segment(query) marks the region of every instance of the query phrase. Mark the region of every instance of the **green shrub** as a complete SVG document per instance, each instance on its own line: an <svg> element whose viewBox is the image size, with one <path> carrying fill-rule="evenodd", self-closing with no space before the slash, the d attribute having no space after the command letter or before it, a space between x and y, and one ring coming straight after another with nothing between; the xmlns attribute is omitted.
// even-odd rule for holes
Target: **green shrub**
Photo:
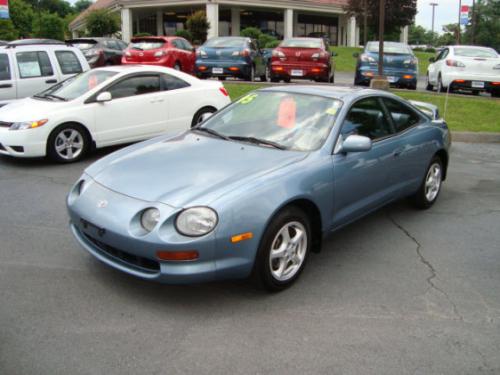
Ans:
<svg viewBox="0 0 500 375"><path fill-rule="evenodd" d="M210 28L210 23L209 23L205 12L200 10L201 11L197 11L190 16L188 18L186 22L187 29L191 33L192 37L192 42L196 44L202 44L207 38L208 29Z"/></svg>
<svg viewBox="0 0 500 375"><path fill-rule="evenodd" d="M190 31L188 30L178 30L175 34L176 36L181 37L191 42L192 42L193 38L193 37Z"/></svg>
<svg viewBox="0 0 500 375"><path fill-rule="evenodd" d="M246 37L258 40L262 33L258 28L252 27L248 27L242 30L241 29L240 35Z"/></svg>
<svg viewBox="0 0 500 375"><path fill-rule="evenodd" d="M434 48L427 48L426 47L425 52L432 53L436 53L436 49Z"/></svg>
<svg viewBox="0 0 500 375"><path fill-rule="evenodd" d="M143 37L147 37L152 36L152 34L145 32L140 32L142 33L138 33L133 36L136 38Z"/></svg>
<svg viewBox="0 0 500 375"><path fill-rule="evenodd" d="M90 36L97 37L101 37L108 36L112 35L120 30L120 21L118 16L114 13L109 12L107 9L98 9L90 12L86 19L86 23L87 31Z"/></svg>

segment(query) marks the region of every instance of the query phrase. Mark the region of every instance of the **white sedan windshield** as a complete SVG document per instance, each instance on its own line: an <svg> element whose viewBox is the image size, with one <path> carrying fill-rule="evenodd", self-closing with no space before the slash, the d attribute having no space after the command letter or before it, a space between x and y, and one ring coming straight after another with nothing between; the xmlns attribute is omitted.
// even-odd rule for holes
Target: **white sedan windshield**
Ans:
<svg viewBox="0 0 500 375"><path fill-rule="evenodd" d="M336 116L342 105L341 101L320 96L283 92L274 92L256 91L245 96L218 114L206 121L202 126L231 139L255 143L259 140L270 142L284 149L299 151L312 151L321 147L330 133L335 121Z"/></svg>
<svg viewBox="0 0 500 375"><path fill-rule="evenodd" d="M38 98L57 98L61 100L67 101L75 99L83 95L94 88L117 74L117 72L102 70L90 70L92 71L85 72L70 78L34 96Z"/></svg>

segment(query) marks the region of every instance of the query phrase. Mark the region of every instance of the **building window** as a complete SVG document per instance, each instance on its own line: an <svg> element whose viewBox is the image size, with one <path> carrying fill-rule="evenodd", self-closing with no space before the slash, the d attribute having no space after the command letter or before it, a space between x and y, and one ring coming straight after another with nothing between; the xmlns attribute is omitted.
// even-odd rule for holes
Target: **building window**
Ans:
<svg viewBox="0 0 500 375"><path fill-rule="evenodd" d="M297 36L326 37L329 41L330 45L338 45L338 25L339 21L338 16L321 16L306 14L299 14L298 17L297 32Z"/></svg>
<svg viewBox="0 0 500 375"><path fill-rule="evenodd" d="M139 15L137 19L134 23L134 29L133 34L135 35L145 33L152 35L157 35L157 33L156 14L150 14L152 15L142 16L141 18Z"/></svg>

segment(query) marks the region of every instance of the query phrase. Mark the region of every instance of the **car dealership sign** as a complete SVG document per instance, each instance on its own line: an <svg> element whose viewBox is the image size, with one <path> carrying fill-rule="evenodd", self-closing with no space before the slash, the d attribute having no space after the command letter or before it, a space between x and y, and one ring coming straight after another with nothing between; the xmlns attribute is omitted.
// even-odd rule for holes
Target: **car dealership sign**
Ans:
<svg viewBox="0 0 500 375"><path fill-rule="evenodd" d="M8 0L0 0L0 19L9 19L9 11Z"/></svg>
<svg viewBox="0 0 500 375"><path fill-rule="evenodd" d="M460 11L460 25L465 26L469 24L469 6L467 5L462 5Z"/></svg>

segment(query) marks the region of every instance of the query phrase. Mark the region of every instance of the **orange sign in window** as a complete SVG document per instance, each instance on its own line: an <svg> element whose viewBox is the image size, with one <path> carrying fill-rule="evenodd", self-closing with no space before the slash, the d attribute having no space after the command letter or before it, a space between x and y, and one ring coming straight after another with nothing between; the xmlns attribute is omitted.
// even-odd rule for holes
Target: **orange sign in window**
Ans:
<svg viewBox="0 0 500 375"><path fill-rule="evenodd" d="M280 104L278 116L278 120L277 122L278 126L285 128L294 128L296 124L296 114L297 108L295 99L291 97L287 97L282 100Z"/></svg>
<svg viewBox="0 0 500 375"><path fill-rule="evenodd" d="M91 90L97 86L98 85L98 81L97 76L93 75L91 75L90 77L89 75L88 86L89 90Z"/></svg>

